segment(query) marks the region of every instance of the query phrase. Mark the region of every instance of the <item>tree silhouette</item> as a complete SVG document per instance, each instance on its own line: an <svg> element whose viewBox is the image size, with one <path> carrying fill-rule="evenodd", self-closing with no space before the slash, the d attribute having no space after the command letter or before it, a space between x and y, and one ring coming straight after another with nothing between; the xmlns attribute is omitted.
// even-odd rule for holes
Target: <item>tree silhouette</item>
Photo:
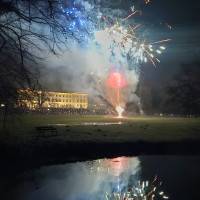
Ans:
<svg viewBox="0 0 200 200"><path fill-rule="evenodd" d="M42 57L40 55L47 51L56 54L65 44L65 38L71 34L65 26L66 19L61 6L62 1L50 0L4 0L0 2L0 68L1 66L0 75L0 103L4 103L4 117L9 110L9 107L13 107L14 103L17 98L17 90L22 88L34 88L38 83L39 70L38 69L38 62Z"/></svg>
<svg viewBox="0 0 200 200"><path fill-rule="evenodd" d="M171 85L167 88L167 92L169 96L167 103L173 107L174 108L174 112L186 115L199 115L200 113L200 66L200 62L192 62L194 63L186 64L182 65L180 72L177 74L174 80Z"/></svg>

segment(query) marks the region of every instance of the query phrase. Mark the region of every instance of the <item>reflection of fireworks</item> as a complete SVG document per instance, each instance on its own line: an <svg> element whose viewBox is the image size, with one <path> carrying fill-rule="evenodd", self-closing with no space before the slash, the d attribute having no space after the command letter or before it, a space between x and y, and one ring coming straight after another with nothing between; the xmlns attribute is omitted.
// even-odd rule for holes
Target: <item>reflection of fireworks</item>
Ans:
<svg viewBox="0 0 200 200"><path fill-rule="evenodd" d="M129 191L120 193L121 192L117 192L110 194L106 193L105 195L105 199L108 200L151 200L158 199L156 200L163 199L168 199L170 198L166 195L165 195L164 191L160 190L160 186L163 184L160 182L159 183L156 176L152 183L148 182L150 181L139 181L132 187L128 188L128 190Z"/></svg>
<svg viewBox="0 0 200 200"><path fill-rule="evenodd" d="M137 174L139 167L139 162L138 158L118 157L118 158L98 160L92 164L91 173L99 174L99 177L104 177L103 179L105 186L107 181L110 187L104 190L102 190L103 194L100 199L111 200L164 200L169 198L162 189L162 183L157 176L152 180L141 181L141 180L137 181Z"/></svg>
<svg viewBox="0 0 200 200"><path fill-rule="evenodd" d="M121 175L124 172L131 170L133 170L132 173L134 174L139 168L138 169L139 161L137 157L130 158L128 157L116 157L118 158L109 159L105 159L97 160L93 162L90 168L91 169L91 173L100 173L107 174L107 173L112 176L117 177Z"/></svg>

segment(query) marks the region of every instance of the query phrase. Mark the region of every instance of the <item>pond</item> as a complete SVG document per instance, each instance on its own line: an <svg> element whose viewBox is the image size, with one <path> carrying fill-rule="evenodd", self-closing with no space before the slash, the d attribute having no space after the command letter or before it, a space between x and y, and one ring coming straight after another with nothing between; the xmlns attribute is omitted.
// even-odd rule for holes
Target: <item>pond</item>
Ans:
<svg viewBox="0 0 200 200"><path fill-rule="evenodd" d="M167 199L180 200L199 200L200 198L199 188L200 172L200 156L140 156L138 157L121 157L109 159L102 159L84 162L78 162L52 166L42 167L39 169L25 172L14 176L6 180L1 180L1 199L6 200L74 200L139 200Z"/></svg>

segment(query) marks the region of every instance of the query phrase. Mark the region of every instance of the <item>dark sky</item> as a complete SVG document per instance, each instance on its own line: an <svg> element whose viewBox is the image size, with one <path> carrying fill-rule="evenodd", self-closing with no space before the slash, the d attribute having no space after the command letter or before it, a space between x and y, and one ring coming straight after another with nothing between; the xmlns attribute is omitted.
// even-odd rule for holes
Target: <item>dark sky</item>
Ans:
<svg viewBox="0 0 200 200"><path fill-rule="evenodd" d="M149 20L160 20L165 21L173 25L184 25L182 26L191 25L199 25L200 20L200 16L199 12L200 8L200 1L198 0L152 0L152 3L145 7L144 12L144 16L149 18Z"/></svg>
<svg viewBox="0 0 200 200"><path fill-rule="evenodd" d="M198 0L152 0L151 4L146 5L142 8L143 12L142 16L138 17L138 21L141 20L146 25L151 37L157 39L167 38L171 38L173 40L167 44L167 49L165 53L160 57L161 62L156 70L150 67L144 68L148 70L148 73L144 73L158 85L163 85L159 82L167 82L178 70L182 63L188 63L192 62L196 60L200 60L199 56L200 54L200 1ZM172 26L171 30L167 29L167 24Z"/></svg>
<svg viewBox="0 0 200 200"><path fill-rule="evenodd" d="M143 4L144 0L121 0L122 3L118 6L121 7L125 7L123 8L128 9L134 4L138 8L139 8L143 10L143 17L147 19L145 20L156 21L166 21L174 25L183 24L181 25L192 24L199 24L200 18L199 9L200 11L200 1L198 0L152 0L150 1L152 2L147 5ZM117 1L121 1L119 0L114 0Z"/></svg>
<svg viewBox="0 0 200 200"><path fill-rule="evenodd" d="M142 19L144 22L152 25L152 35L155 34L155 38L160 36L164 36L173 40L169 46L168 51L171 52L171 55L176 54L176 62L178 57L180 56L180 62L181 60L181 54L183 61L192 59L190 58L194 56L198 57L199 53L200 41L200 1L195 0L191 1L181 0L152 0L152 3L144 7ZM168 24L172 26L172 30L170 31L164 28Z"/></svg>

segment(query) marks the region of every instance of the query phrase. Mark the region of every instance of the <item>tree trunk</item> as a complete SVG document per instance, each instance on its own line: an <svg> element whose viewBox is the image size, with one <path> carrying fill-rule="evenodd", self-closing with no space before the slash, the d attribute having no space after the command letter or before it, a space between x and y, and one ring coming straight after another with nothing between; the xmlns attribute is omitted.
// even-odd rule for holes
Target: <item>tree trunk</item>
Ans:
<svg viewBox="0 0 200 200"><path fill-rule="evenodd" d="M8 106L9 105L5 104L3 115L3 130L7 129L6 128L7 118L8 110Z"/></svg>

